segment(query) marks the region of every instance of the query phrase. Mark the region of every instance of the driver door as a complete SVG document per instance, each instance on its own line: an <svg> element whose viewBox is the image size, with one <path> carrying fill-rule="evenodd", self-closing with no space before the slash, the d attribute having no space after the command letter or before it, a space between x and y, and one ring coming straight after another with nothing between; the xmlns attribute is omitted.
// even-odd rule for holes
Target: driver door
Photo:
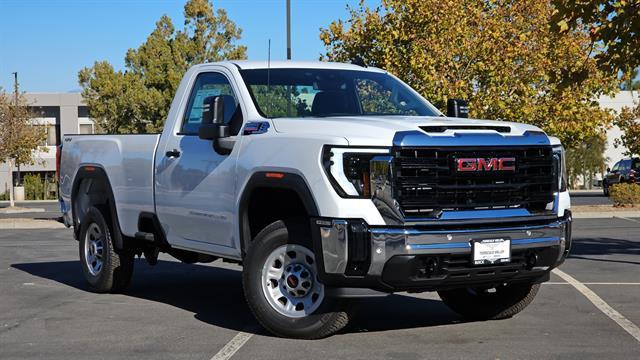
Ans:
<svg viewBox="0 0 640 360"><path fill-rule="evenodd" d="M206 72L198 74L192 86L190 95L183 115L181 127L178 132L159 145L156 162L156 210L170 243L179 247L212 252L226 253L233 246L235 194L236 144L230 154L217 153L211 140L203 140L198 137L198 129L202 122L203 108L203 101L210 96L222 96L224 100L225 122L231 127L232 136L236 135L242 125L242 112L237 99L236 92L227 77L221 72Z"/></svg>

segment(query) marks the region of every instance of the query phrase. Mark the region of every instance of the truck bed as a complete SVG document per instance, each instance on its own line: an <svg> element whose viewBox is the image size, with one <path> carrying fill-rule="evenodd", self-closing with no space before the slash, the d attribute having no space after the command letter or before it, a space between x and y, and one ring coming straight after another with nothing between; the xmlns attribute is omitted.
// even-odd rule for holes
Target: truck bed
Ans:
<svg viewBox="0 0 640 360"><path fill-rule="evenodd" d="M160 134L145 135L64 135L60 167L60 191L61 199L66 205L70 205L74 179L79 169L86 166L104 169L113 191L120 226L123 234L133 236L137 230L137 223L140 212L144 211L153 212L155 207L153 192L154 167L155 153Z"/></svg>

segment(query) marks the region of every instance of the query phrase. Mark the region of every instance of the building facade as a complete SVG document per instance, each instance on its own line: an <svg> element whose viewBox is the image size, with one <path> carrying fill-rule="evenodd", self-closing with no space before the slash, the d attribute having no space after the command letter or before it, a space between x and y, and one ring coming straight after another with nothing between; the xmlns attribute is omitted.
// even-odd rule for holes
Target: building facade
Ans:
<svg viewBox="0 0 640 360"><path fill-rule="evenodd" d="M41 116L32 120L38 126L46 126L47 138L34 154L36 165L21 165L20 172L21 176L28 173L38 174L42 177L53 179L56 168L56 147L61 141L62 134L91 134L95 132L95 125L88 115L88 109L85 104L80 93L25 93L26 102L33 112ZM3 163L0 166L0 194L6 193L11 185L9 173L7 164ZM13 169L13 176L15 180L18 175L17 169Z"/></svg>
<svg viewBox="0 0 640 360"><path fill-rule="evenodd" d="M632 108L636 106L640 103L640 91L620 91L614 97L604 96L600 97L599 102L600 106L603 108L612 110L618 113L625 107ZM616 126L614 126L607 130L607 144L605 152L605 156L607 160L607 166L612 167L616 162L625 157L624 153L627 149L621 146L617 147L614 146L614 141L620 138L622 134L621 130Z"/></svg>

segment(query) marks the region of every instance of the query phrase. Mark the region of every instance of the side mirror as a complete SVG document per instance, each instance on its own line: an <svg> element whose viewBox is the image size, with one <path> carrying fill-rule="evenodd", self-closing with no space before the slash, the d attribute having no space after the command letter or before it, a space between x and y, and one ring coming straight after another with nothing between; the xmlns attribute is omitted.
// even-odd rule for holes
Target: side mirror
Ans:
<svg viewBox="0 0 640 360"><path fill-rule="evenodd" d="M224 121L224 98L221 96L211 96L204 99L203 104L203 110L202 114L203 118L202 124L222 124Z"/></svg>
<svg viewBox="0 0 640 360"><path fill-rule="evenodd" d="M203 104L202 123L198 130L199 138L205 140L214 140L222 138L229 137L229 127L224 124L224 98L221 96L212 96L204 99Z"/></svg>
<svg viewBox="0 0 640 360"><path fill-rule="evenodd" d="M611 172L611 168L609 167L607 167L606 171L609 172Z"/></svg>
<svg viewBox="0 0 640 360"><path fill-rule="evenodd" d="M467 100L457 99L449 99L447 102L447 116L449 117L468 118L469 109Z"/></svg>

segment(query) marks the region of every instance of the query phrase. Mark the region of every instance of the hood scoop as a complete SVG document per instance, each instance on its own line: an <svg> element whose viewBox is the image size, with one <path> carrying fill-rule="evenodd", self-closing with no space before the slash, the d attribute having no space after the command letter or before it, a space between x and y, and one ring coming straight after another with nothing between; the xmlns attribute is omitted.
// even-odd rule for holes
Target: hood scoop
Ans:
<svg viewBox="0 0 640 360"><path fill-rule="evenodd" d="M495 131L499 133L511 133L511 127L507 126L501 126L479 125L439 125L437 126L420 126L420 129L428 133L443 133L448 130L491 130Z"/></svg>

